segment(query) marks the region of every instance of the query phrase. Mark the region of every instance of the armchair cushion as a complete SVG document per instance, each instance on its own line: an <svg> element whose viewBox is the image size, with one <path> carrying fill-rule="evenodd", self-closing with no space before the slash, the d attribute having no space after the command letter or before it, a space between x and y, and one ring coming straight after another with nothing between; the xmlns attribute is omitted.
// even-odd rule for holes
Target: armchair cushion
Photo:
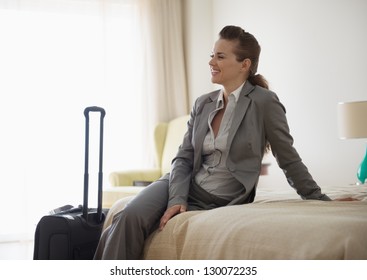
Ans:
<svg viewBox="0 0 367 280"><path fill-rule="evenodd" d="M155 169L144 169L138 170L120 171L116 171L111 173L109 177L109 180L112 186L132 186L134 185L134 181L154 181L160 178L161 174L161 169L157 168Z"/></svg>
<svg viewBox="0 0 367 280"><path fill-rule="evenodd" d="M171 163L173 159L176 155L179 147L182 143L184 135L187 129L187 122L190 116L186 115L175 119L169 122L166 133L165 139L164 146L161 156L162 160L161 169L161 173L162 175L170 172Z"/></svg>

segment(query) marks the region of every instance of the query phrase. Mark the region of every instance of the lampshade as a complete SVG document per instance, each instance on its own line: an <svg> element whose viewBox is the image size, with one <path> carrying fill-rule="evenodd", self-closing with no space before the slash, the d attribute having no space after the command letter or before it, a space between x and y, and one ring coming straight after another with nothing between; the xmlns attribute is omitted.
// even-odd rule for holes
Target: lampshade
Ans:
<svg viewBox="0 0 367 280"><path fill-rule="evenodd" d="M338 127L339 137L343 139L354 138L367 138L367 101L359 101L357 102L342 102L338 103Z"/></svg>

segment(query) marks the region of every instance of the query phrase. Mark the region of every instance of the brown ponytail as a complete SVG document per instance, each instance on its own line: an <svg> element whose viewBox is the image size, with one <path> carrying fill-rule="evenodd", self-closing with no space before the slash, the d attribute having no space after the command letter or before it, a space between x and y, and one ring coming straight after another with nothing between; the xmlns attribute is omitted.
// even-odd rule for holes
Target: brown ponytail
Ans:
<svg viewBox="0 0 367 280"><path fill-rule="evenodd" d="M258 74L254 75L250 75L248 78L248 80L251 84L256 85L257 85L264 88L269 89L269 86L267 81L261 74Z"/></svg>
<svg viewBox="0 0 367 280"><path fill-rule="evenodd" d="M253 35L249 33L244 31L241 27L235 26L226 26L219 32L219 38L227 40L237 40L238 44L236 50L234 51L238 62L240 62L247 58L251 60L251 64L250 73L248 79L250 83L263 87L268 89L268 83L264 77L260 74L256 74L258 66L261 48L256 39Z"/></svg>

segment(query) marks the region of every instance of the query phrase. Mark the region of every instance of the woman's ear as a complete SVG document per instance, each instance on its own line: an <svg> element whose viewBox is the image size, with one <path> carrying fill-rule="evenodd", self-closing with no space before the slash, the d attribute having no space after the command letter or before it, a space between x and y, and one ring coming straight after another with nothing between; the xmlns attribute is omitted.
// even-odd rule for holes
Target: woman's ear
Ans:
<svg viewBox="0 0 367 280"><path fill-rule="evenodd" d="M247 58L243 60L242 65L242 70L246 72L249 72L251 68L251 64L252 64L250 59Z"/></svg>

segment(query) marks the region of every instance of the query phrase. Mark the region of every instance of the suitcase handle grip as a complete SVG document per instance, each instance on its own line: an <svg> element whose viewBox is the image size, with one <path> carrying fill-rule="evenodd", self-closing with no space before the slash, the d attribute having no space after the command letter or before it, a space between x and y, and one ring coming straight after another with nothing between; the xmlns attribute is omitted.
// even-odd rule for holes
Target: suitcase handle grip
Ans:
<svg viewBox="0 0 367 280"><path fill-rule="evenodd" d="M103 168L102 164L103 160L103 121L106 113L104 109L100 107L96 106L85 107L84 114L86 119L85 136L85 160L84 183L83 206L83 214L84 219L88 222L88 194L89 176L88 172L89 154L89 112L100 112L100 130L99 153L99 161L98 182L98 204L97 208L98 222L101 222L103 218L102 215L102 199L103 171L102 173Z"/></svg>
<svg viewBox="0 0 367 280"><path fill-rule="evenodd" d="M91 112L100 112L101 114L101 116L103 119L106 113L105 110L101 107L95 106L91 106L86 108L85 107L84 114L87 118L90 111Z"/></svg>

